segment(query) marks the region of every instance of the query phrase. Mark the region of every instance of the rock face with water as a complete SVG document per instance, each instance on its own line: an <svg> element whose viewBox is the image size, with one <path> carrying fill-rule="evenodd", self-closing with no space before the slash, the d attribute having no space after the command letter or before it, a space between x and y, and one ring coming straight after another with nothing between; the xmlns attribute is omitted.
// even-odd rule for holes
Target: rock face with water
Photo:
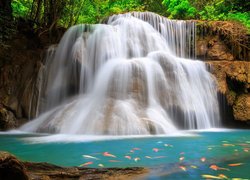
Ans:
<svg viewBox="0 0 250 180"><path fill-rule="evenodd" d="M87 26L81 25L73 27L64 35L59 45L50 47L46 59L42 54L45 45L39 45L29 37L30 33L24 32L28 37L19 36L12 42L12 48L0 50L0 103L2 107L0 128L4 130L18 126L25 120L39 116L39 120L29 124L30 131L49 132L80 133L85 130L89 133L96 129L96 134L134 134L161 133L170 132L178 128L194 128L215 127L218 112L214 112L217 106L216 100L216 88L210 74L208 74L203 63L198 61L182 58L194 58L195 53L199 59L210 60L209 64L214 65L213 72L217 80L219 92L223 92L231 106L234 106L234 116L236 120L249 120L248 101L240 104L242 97L249 96L249 63L243 62L237 62L227 46L218 35L203 38L197 37L197 42L194 41L196 32L195 23L191 21L171 21L150 13L132 13L110 17L107 21L107 25L99 25ZM47 45L48 38L38 40ZM126 126L130 126L135 126L128 131L124 130ZM212 100L202 104L203 99ZM209 82L203 86L201 82ZM23 32L27 28L21 28ZM138 129L137 126L143 127Z"/></svg>
<svg viewBox="0 0 250 180"><path fill-rule="evenodd" d="M70 28L65 34L56 49L51 47L48 52L45 65L40 69L38 83L40 87L38 94L37 119L21 127L24 131L57 133L82 134L134 135L143 134L163 134L170 133L179 129L204 129L220 126L216 89L216 85L211 75L203 62L190 59L194 54L192 46L195 36L195 24L190 21L172 21L152 13L145 13L129 13L121 15L114 15L108 19L107 24L91 25L80 25Z"/></svg>

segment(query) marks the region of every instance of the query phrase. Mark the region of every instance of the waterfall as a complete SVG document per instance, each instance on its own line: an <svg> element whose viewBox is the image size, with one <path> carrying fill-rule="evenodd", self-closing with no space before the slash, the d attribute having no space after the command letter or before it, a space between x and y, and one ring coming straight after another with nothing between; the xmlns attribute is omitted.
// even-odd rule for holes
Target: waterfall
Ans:
<svg viewBox="0 0 250 180"><path fill-rule="evenodd" d="M35 132L64 133L74 134L119 135L155 134L163 134L170 133L179 129L204 129L220 126L219 111L215 84L210 74L202 61L187 59L195 56L194 48L195 36L195 23L190 21L173 21L149 12L140 13L136 12L111 16L105 24L89 25L79 25L71 27L64 35L56 49L50 50L43 68L42 78L43 82L40 91L38 113L38 117L21 127L21 130Z"/></svg>

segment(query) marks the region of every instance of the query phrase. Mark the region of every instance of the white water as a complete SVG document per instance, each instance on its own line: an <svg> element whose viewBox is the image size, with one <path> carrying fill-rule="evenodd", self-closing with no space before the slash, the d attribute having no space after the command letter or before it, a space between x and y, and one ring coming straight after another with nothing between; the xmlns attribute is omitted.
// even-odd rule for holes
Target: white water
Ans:
<svg viewBox="0 0 250 180"><path fill-rule="evenodd" d="M39 94L39 104L37 108L39 116L34 120L24 125L21 130L33 132L41 132L69 134L110 135L127 135L160 134L170 133L180 128L189 129L205 129L219 126L219 112L215 85L211 76L207 71L203 62L181 58L195 55L192 50L195 32L195 25L191 22L168 20L152 13L129 13L110 17L107 24L74 26L67 31L55 51L50 51L39 80L43 80Z"/></svg>

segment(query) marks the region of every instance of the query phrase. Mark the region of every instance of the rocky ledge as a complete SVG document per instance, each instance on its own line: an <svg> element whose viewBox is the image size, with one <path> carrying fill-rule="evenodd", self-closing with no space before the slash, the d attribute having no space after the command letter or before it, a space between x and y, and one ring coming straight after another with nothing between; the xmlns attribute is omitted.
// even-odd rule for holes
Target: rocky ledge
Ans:
<svg viewBox="0 0 250 180"><path fill-rule="evenodd" d="M250 122L250 92L249 94L250 86L250 62L244 61L207 61L207 65L209 63L212 74L215 76L218 87L218 92L224 96L229 106L232 107L233 115L235 120L244 121Z"/></svg>
<svg viewBox="0 0 250 180"><path fill-rule="evenodd" d="M37 180L68 179L74 180L83 179L96 179L103 180L101 179L109 180L118 179L122 180L131 179L139 179L144 177L149 171L145 168L140 168L136 167L130 168L103 168L99 169L85 168L76 167L68 168L61 167L46 163L39 163L23 162L19 161L16 157L6 152L0 152L0 180L10 180L14 179L23 180Z"/></svg>

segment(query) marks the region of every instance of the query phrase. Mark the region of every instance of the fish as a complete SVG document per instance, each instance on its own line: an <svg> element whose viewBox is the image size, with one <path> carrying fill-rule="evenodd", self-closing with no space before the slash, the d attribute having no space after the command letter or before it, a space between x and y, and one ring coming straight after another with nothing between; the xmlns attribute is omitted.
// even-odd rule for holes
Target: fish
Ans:
<svg viewBox="0 0 250 180"><path fill-rule="evenodd" d="M230 179L228 177L223 174L219 174L218 177L221 177L223 179Z"/></svg>
<svg viewBox="0 0 250 180"><path fill-rule="evenodd" d="M116 158L116 156L107 152L104 152L103 155L104 156Z"/></svg>
<svg viewBox="0 0 250 180"><path fill-rule="evenodd" d="M184 166L179 166L180 169L184 171L186 171L188 169Z"/></svg>
<svg viewBox="0 0 250 180"><path fill-rule="evenodd" d="M88 159L92 159L99 160L99 159L93 156L87 155L81 155L85 158Z"/></svg>
<svg viewBox="0 0 250 180"><path fill-rule="evenodd" d="M135 163L136 162L140 160L140 158L138 157L136 158L134 158Z"/></svg>
<svg viewBox="0 0 250 180"><path fill-rule="evenodd" d="M93 162L87 162L85 163L80 165L80 167L87 166L93 164Z"/></svg>
<svg viewBox="0 0 250 180"><path fill-rule="evenodd" d="M122 161L114 160L109 160L109 162L114 162L112 163L120 162Z"/></svg>
<svg viewBox="0 0 250 180"><path fill-rule="evenodd" d="M173 145L169 144L164 144L165 147L173 147Z"/></svg>
<svg viewBox="0 0 250 180"><path fill-rule="evenodd" d="M203 174L202 176L201 174L202 178L211 179L224 179L222 177L216 176L205 174Z"/></svg>
<svg viewBox="0 0 250 180"><path fill-rule="evenodd" d="M123 156L126 158L130 160L131 160L131 156Z"/></svg>
<svg viewBox="0 0 250 180"><path fill-rule="evenodd" d="M157 156L155 157L151 158L153 159L157 159L166 158L166 156Z"/></svg>
<svg viewBox="0 0 250 180"><path fill-rule="evenodd" d="M182 161L186 158L184 157L180 157L179 160Z"/></svg>
<svg viewBox="0 0 250 180"><path fill-rule="evenodd" d="M139 148L134 148L131 150L142 150Z"/></svg>
<svg viewBox="0 0 250 180"><path fill-rule="evenodd" d="M227 168L223 168L218 166L214 164L209 167L209 168L217 171L218 170L224 170L231 171Z"/></svg>
<svg viewBox="0 0 250 180"><path fill-rule="evenodd" d="M223 146L228 147L232 146L231 147L236 146L233 144L223 144Z"/></svg>
<svg viewBox="0 0 250 180"><path fill-rule="evenodd" d="M205 156L204 158L203 156L200 160L201 162L205 162L206 160Z"/></svg>
<svg viewBox="0 0 250 180"><path fill-rule="evenodd" d="M180 155L184 155L185 153L186 152L181 152Z"/></svg>
<svg viewBox="0 0 250 180"><path fill-rule="evenodd" d="M158 152L160 150L158 148L154 148L152 149L154 152Z"/></svg>
<svg viewBox="0 0 250 180"><path fill-rule="evenodd" d="M244 152L249 152L249 148L244 148L244 150L243 148Z"/></svg>
<svg viewBox="0 0 250 180"><path fill-rule="evenodd" d="M145 158L151 159L153 158L149 156L145 156Z"/></svg>
<svg viewBox="0 0 250 180"><path fill-rule="evenodd" d="M102 164L98 164L99 167L104 167L104 165Z"/></svg>
<svg viewBox="0 0 250 180"><path fill-rule="evenodd" d="M197 166L191 165L190 167L194 169L197 169Z"/></svg>
<svg viewBox="0 0 250 180"><path fill-rule="evenodd" d="M244 164L245 163L236 163L232 164L228 164L228 166L235 167L236 166L240 166Z"/></svg>

